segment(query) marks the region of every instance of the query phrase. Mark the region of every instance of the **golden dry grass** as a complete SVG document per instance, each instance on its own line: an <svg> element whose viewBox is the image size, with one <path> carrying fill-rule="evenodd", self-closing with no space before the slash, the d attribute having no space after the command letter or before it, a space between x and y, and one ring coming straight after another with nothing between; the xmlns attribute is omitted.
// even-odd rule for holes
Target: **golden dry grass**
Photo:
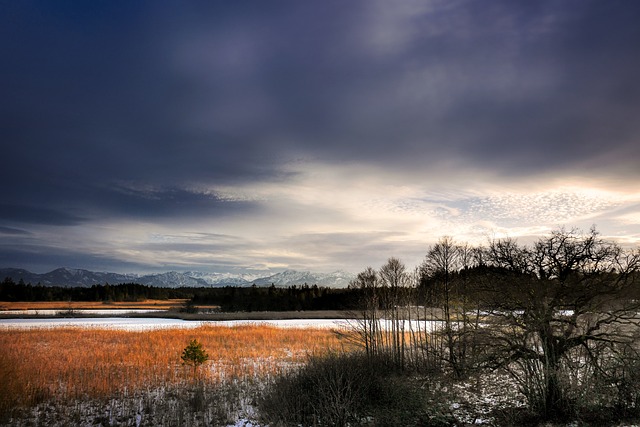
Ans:
<svg viewBox="0 0 640 427"><path fill-rule="evenodd" d="M201 341L211 359L198 370L202 380L210 382L235 379L250 380L276 374L287 367L303 362L308 354L342 349L350 346L347 341L330 331L322 329L286 329L262 325L230 327L222 326L205 326L194 329L177 329L136 332L114 330L69 328L20 330L0 330L0 413L21 406L29 406L51 399L57 400L116 397L125 393L185 383L192 380L192 371L181 364L180 354L192 338Z"/></svg>

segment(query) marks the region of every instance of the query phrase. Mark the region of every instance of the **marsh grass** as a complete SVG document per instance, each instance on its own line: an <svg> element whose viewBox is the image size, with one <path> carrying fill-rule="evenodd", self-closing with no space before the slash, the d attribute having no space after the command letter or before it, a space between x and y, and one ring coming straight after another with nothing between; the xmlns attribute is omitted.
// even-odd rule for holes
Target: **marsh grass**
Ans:
<svg viewBox="0 0 640 427"><path fill-rule="evenodd" d="M231 327L221 326L205 326L193 329L171 329L137 332L115 330L67 328L0 331L0 404L0 415L6 418L16 411L26 409L50 402L59 403L79 401L118 399L146 391L188 388L200 384L210 387L226 384L256 382L270 379L293 367L302 364L309 355L344 349L351 344L331 331L324 329L285 329L261 325ZM199 340L210 355L210 360L198 368L198 376L194 379L191 371L181 364L180 354L191 339Z"/></svg>

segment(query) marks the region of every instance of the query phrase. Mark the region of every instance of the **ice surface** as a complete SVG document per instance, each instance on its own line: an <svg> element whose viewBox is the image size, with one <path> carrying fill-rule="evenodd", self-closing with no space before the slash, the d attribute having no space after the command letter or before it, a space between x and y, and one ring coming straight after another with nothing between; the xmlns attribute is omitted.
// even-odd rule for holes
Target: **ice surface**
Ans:
<svg viewBox="0 0 640 427"><path fill-rule="evenodd" d="M29 319L0 319L0 329L20 329L43 328L75 327L82 328L100 328L136 331L169 328L196 328L204 325L221 326L260 325L270 325L285 328L343 328L348 327L348 322L343 319L302 319L268 320L198 321L188 321L179 319L157 318L129 318L109 317L107 318L51 318Z"/></svg>

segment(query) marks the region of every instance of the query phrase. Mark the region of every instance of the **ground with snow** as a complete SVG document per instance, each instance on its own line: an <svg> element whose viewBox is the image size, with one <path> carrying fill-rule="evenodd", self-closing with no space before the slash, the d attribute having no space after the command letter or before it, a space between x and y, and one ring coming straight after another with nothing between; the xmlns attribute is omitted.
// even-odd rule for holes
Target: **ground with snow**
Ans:
<svg viewBox="0 0 640 427"><path fill-rule="evenodd" d="M268 320L195 321L166 318L140 318L107 317L103 318L24 318L0 319L0 329L56 328L61 327L98 328L116 329L134 331L139 331L168 328L195 328L207 325L214 326L227 326L232 327L246 325L268 325L287 328L344 328L349 326L349 321L342 319L290 319Z"/></svg>
<svg viewBox="0 0 640 427"><path fill-rule="evenodd" d="M12 419L0 420L0 426L26 427L32 426L168 426L178 425L188 427L204 426L265 427L269 424L260 424L256 404L267 385L258 378L245 383L231 382L220 385L202 384L196 385L187 383L169 388L130 391L106 400L48 401L32 408L16 411ZM457 383L432 383L427 377L424 381L429 395L438 396L439 404L446 402L446 411L455 419L458 426L495 426L500 425L495 416L496 411L526 407L526 403L512 379L506 374L490 373ZM188 321L177 319L149 318L39 318L35 319L0 319L0 328L38 328L77 327L111 328L136 331L166 328L187 328L198 327L204 324L234 326L250 324L265 324L288 328L295 327L350 328L350 321L342 319L299 319L260 321ZM577 427L582 424L573 423L568 425Z"/></svg>

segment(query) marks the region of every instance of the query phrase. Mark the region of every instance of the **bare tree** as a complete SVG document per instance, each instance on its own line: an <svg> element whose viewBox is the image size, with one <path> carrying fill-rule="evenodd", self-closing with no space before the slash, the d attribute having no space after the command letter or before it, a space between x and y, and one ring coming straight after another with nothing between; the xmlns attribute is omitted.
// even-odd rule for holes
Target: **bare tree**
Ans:
<svg viewBox="0 0 640 427"><path fill-rule="evenodd" d="M385 310L385 317L389 324L385 329L388 337L387 342L391 344L391 353L394 363L402 369L405 367L406 345L405 315L406 311L402 309L407 305L406 290L410 282L409 277L404 264L397 258L390 258L385 265L380 268L379 275L381 286L385 290L383 303Z"/></svg>
<svg viewBox="0 0 640 427"><path fill-rule="evenodd" d="M429 290L429 303L442 310L442 318L445 324L441 334L439 354L446 358L458 376L460 375L457 355L455 349L455 328L453 324L455 320L452 315L452 311L455 311L452 301L455 292L453 278L458 269L459 250L451 237L443 237L436 244L429 248L421 269L423 274L422 285Z"/></svg>
<svg viewBox="0 0 640 427"><path fill-rule="evenodd" d="M491 285L486 294L486 305L496 321L492 329L494 362L506 368L517 381L532 407L545 417L551 418L569 415L577 402L576 390L580 390L595 371L604 372L601 361L633 345L640 328L637 316L639 306L637 300L629 298L630 293L637 293L639 260L638 253L623 251L619 246L601 239L593 228L588 234L583 235L575 231L556 230L549 237L538 240L532 247L520 247L512 240L500 240L491 242L487 255Z"/></svg>
<svg viewBox="0 0 640 427"><path fill-rule="evenodd" d="M365 348L366 353L370 356L377 355L380 350L382 329L380 324L379 313L380 293L378 288L379 286L379 280L376 272L372 267L367 267L363 272L359 273L355 279L349 283L349 289L356 289L360 291L360 317L356 320L357 324L356 329Z"/></svg>
<svg viewBox="0 0 640 427"><path fill-rule="evenodd" d="M456 377L460 378L466 376L472 368L479 348L477 340L480 323L480 308L471 298L474 286L473 276L468 272L480 264L482 251L467 244L456 243L451 237L443 237L435 245L431 246L420 268L421 276L420 283L423 293L427 296L426 303L438 308L441 312L443 327L433 336L441 348L434 348L447 363Z"/></svg>
<svg viewBox="0 0 640 427"><path fill-rule="evenodd" d="M410 328L412 321L412 309L411 305L413 301L412 291L413 277L407 272L404 264L398 258L391 258L377 272L369 267L359 274L350 284L350 288L359 290L361 296L359 317L355 326L359 342L363 345L367 354L371 356L383 356L388 357L388 361L400 369L405 369L415 356L413 339L418 339L416 332Z"/></svg>

